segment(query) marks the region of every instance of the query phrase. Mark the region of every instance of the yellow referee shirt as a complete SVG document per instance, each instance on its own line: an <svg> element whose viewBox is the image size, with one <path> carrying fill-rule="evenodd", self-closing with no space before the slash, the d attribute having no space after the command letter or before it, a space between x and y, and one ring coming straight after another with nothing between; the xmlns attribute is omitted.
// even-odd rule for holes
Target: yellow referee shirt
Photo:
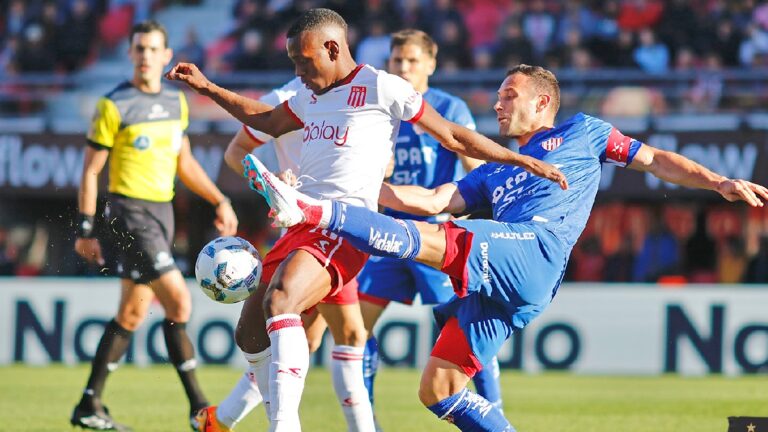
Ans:
<svg viewBox="0 0 768 432"><path fill-rule="evenodd" d="M106 148L111 150L109 165L109 192L134 198L158 202L167 202L173 198L178 155L182 145L183 136L188 125L188 107L183 93L176 89L164 86L159 93L145 93L137 89L129 82L124 82L99 100L87 137L89 144L97 148Z"/></svg>

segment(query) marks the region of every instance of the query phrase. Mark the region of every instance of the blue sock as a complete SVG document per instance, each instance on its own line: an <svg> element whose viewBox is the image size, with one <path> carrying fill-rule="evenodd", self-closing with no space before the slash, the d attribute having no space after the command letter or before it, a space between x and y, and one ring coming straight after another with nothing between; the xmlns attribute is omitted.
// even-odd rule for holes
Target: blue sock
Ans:
<svg viewBox="0 0 768 432"><path fill-rule="evenodd" d="M332 201L332 211L328 229L341 235L360 251L373 255L404 259L411 259L417 256L421 245L420 235L414 223L408 220L400 220L374 212L363 207L353 206L336 201Z"/></svg>
<svg viewBox="0 0 768 432"><path fill-rule="evenodd" d="M363 358L363 372L364 382L369 395L369 399L373 407L374 401L374 382L379 363L378 346L376 338L373 336L367 340Z"/></svg>
<svg viewBox="0 0 768 432"><path fill-rule="evenodd" d="M486 365L473 377L473 381L477 393L486 399L495 407L502 410L502 402L499 378L499 366L497 358L494 356L492 360Z"/></svg>
<svg viewBox="0 0 768 432"><path fill-rule="evenodd" d="M503 415L501 411L493 407L489 401L465 388L461 391L427 408L441 419L454 423L462 432L515 432L515 430Z"/></svg>

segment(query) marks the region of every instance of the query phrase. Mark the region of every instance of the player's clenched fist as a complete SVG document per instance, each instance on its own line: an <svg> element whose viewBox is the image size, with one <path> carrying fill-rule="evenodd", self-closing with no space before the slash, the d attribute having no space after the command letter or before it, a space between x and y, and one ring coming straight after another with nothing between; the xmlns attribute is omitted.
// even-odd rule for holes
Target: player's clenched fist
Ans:
<svg viewBox="0 0 768 432"><path fill-rule="evenodd" d="M530 157L526 157L525 164L521 166L527 171L534 175L544 178L559 184L562 189L564 190L568 189L568 184L565 175L555 166L537 159Z"/></svg>
<svg viewBox="0 0 768 432"><path fill-rule="evenodd" d="M179 62L170 70L165 74L165 78L169 80L181 81L185 83L196 92L201 93L207 89L210 84L210 82L195 64L189 63Z"/></svg>

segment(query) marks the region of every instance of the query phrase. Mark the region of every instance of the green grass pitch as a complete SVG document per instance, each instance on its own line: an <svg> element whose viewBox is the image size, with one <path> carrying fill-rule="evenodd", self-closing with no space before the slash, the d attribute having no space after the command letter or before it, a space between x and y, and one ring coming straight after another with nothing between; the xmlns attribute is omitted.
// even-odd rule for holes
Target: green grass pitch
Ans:
<svg viewBox="0 0 768 432"><path fill-rule="evenodd" d="M506 415L519 432L599 432L603 431L642 432L726 432L728 415L768 416L768 380L762 375L733 378L717 376L689 378L675 376L636 377L581 376L558 373L531 374L503 372L502 379ZM88 368L59 366L37 367L18 365L0 367L0 413L4 413L6 422L14 432L31 431L70 431L68 418L87 377ZM104 399L116 419L132 426L137 431L189 431L186 424L187 406L180 383L169 366L158 366L145 368L122 367L110 377ZM419 403L416 394L419 378L419 371L404 369L385 369L380 372L376 384L376 411L381 424L386 432L431 431L456 431L453 426L439 421ZM329 371L311 368L301 408L304 431L346 431L346 426L331 386ZM211 401L222 399L239 377L240 372L234 368L209 366L199 369L200 380ZM238 432L267 430L263 409L259 407L237 427Z"/></svg>

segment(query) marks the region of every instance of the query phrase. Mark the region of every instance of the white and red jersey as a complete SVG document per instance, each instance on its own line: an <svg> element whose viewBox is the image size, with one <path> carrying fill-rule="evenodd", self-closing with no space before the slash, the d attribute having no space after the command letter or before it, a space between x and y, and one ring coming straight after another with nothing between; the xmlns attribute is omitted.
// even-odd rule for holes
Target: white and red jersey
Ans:
<svg viewBox="0 0 768 432"><path fill-rule="evenodd" d="M243 125L246 132L254 141L260 144L268 143L272 140L280 171L284 171L290 168L297 176L300 171L299 163L302 145L302 131L298 130L290 132L275 138L270 135L247 126ZM281 87L273 90L259 98L260 101L270 105L277 106L291 98L300 90L306 88L298 77L287 83Z"/></svg>
<svg viewBox="0 0 768 432"><path fill-rule="evenodd" d="M360 65L348 76L320 96L305 88L299 90L296 95L284 103L286 109L302 127L302 149L299 163L301 179L300 191L314 198L335 199L354 205L375 209L386 168L391 159L401 120L417 122L424 110L422 95L403 79L366 65Z"/></svg>

